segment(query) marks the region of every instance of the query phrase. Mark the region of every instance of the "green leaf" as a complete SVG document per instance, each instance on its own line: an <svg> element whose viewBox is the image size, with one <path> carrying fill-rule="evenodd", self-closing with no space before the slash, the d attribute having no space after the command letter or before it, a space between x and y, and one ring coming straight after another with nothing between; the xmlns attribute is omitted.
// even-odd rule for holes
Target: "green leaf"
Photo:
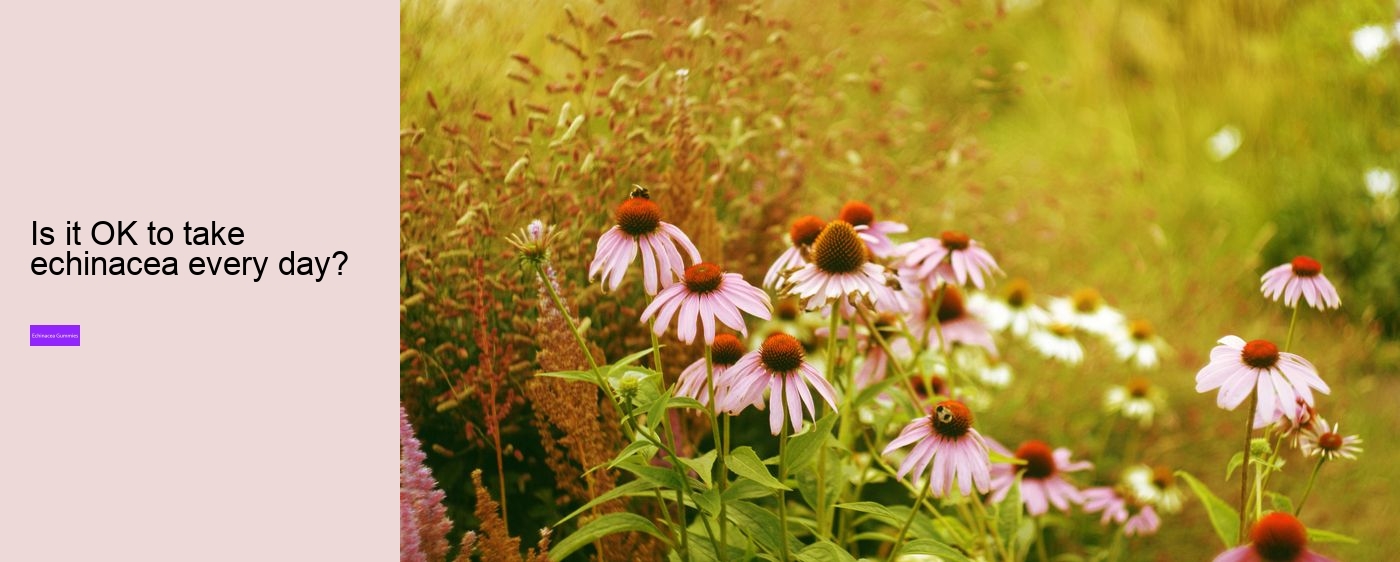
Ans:
<svg viewBox="0 0 1400 562"><path fill-rule="evenodd" d="M641 532L649 534L664 541L665 537L659 532L651 521L637 514L621 512L604 515L583 525L574 533L560 541L550 550L549 557L553 560L561 560L583 547L592 543L603 536L623 532Z"/></svg>
<svg viewBox="0 0 1400 562"><path fill-rule="evenodd" d="M656 483L646 480L635 480L618 486L595 498L563 518L555 524L556 527L589 510L594 507L621 497L643 493L657 488Z"/></svg>
<svg viewBox="0 0 1400 562"><path fill-rule="evenodd" d="M1209 518L1218 536L1227 548L1233 546L1238 537L1239 531L1239 516L1238 512L1221 499L1215 495L1201 482L1185 471L1176 471L1177 475L1185 480L1194 493L1201 499L1207 510Z"/></svg>
<svg viewBox="0 0 1400 562"><path fill-rule="evenodd" d="M708 411L707 407L698 401L692 398L681 396L672 396L667 403L667 409L682 408L686 408L704 411Z"/></svg>
<svg viewBox="0 0 1400 562"><path fill-rule="evenodd" d="M723 496L726 502L734 502L748 499L763 498L772 497L773 491L751 480L743 479L733 481L724 492Z"/></svg>
<svg viewBox="0 0 1400 562"><path fill-rule="evenodd" d="M666 413L667 405L670 398L670 390L660 390L652 397L650 402L639 404L646 408L647 416L646 422L648 427L654 430L660 425ZM644 388L652 385L643 385ZM644 392L639 392L639 396Z"/></svg>
<svg viewBox="0 0 1400 562"><path fill-rule="evenodd" d="M875 502L861 501L863 502L853 502L838 504L835 507L839 509L844 509L873 515L878 519L888 524L896 526L902 525L903 520L894 514L890 509L883 505Z"/></svg>
<svg viewBox="0 0 1400 562"><path fill-rule="evenodd" d="M692 493L687 497L692 501L696 507L709 514L718 514L720 506L720 495L718 489L713 488L700 493Z"/></svg>
<svg viewBox="0 0 1400 562"><path fill-rule="evenodd" d="M598 382L598 378L594 371L583 371L572 370L568 371L542 372L535 375L543 377L557 378L585 382L597 386Z"/></svg>
<svg viewBox="0 0 1400 562"><path fill-rule="evenodd" d="M614 468L621 463L640 454L643 460L648 460L656 454L657 447L648 441L644 440L634 441L625 448L608 464L608 468ZM589 472L597 468L597 467L590 469Z"/></svg>
<svg viewBox="0 0 1400 562"><path fill-rule="evenodd" d="M1309 542L1325 543L1359 544L1359 540L1352 537L1329 531L1318 529L1307 529Z"/></svg>
<svg viewBox="0 0 1400 562"><path fill-rule="evenodd" d="M728 468L736 474L772 489L790 490L791 489L771 475L767 468L750 447L744 446L733 450L728 458Z"/></svg>
<svg viewBox="0 0 1400 562"><path fill-rule="evenodd" d="M933 555L947 562L972 562L965 555L947 544L931 539L917 539L906 544L900 550L900 554Z"/></svg>
<svg viewBox="0 0 1400 562"><path fill-rule="evenodd" d="M855 558L846 551L842 549L832 542L823 540L810 545L802 549L797 555L797 559L806 562L855 562Z"/></svg>
<svg viewBox="0 0 1400 562"><path fill-rule="evenodd" d="M692 459L684 458L680 458L680 461L699 475L701 480L708 486L712 484L713 470L713 465L716 459L716 451L712 450L699 457Z"/></svg>
<svg viewBox="0 0 1400 562"><path fill-rule="evenodd" d="M832 413L825 416L799 435L792 437L787 446L786 459L789 473L797 473L806 469L815 459L822 446L830 437L832 429L837 419L837 415Z"/></svg>
<svg viewBox="0 0 1400 562"><path fill-rule="evenodd" d="M649 465L634 458L618 463L616 467L629 472L640 478L652 482L665 489L675 490L687 485L674 470Z"/></svg>
<svg viewBox="0 0 1400 562"><path fill-rule="evenodd" d="M1274 492L1266 492L1266 497L1269 497L1271 508L1275 511L1292 514L1294 511L1294 507L1290 498L1281 494Z"/></svg>
<svg viewBox="0 0 1400 562"><path fill-rule="evenodd" d="M1005 498L998 505L996 526L999 534L1010 552L1016 552L1015 542L1022 518L1021 486L1022 482L1019 474ZM974 497L973 501L977 501Z"/></svg>
<svg viewBox="0 0 1400 562"><path fill-rule="evenodd" d="M618 375L621 371L637 361L641 358L646 356L652 352L652 348L649 347L645 349L626 356L612 363L609 367L609 378L613 378L614 375Z"/></svg>
<svg viewBox="0 0 1400 562"><path fill-rule="evenodd" d="M1233 474L1243 463L1244 456L1243 452L1236 452L1231 458L1227 464L1226 479L1228 482Z"/></svg>
<svg viewBox="0 0 1400 562"><path fill-rule="evenodd" d="M781 541L786 539L786 533L781 528L781 521L770 509L759 506L749 502L735 502L728 505L727 516L738 528L763 548L774 553L781 552Z"/></svg>

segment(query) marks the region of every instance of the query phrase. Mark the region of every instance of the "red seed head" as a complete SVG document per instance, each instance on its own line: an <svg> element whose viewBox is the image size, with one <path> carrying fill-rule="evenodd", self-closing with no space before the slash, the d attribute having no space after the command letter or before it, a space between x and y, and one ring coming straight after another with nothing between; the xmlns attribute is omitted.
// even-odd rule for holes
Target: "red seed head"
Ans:
<svg viewBox="0 0 1400 562"><path fill-rule="evenodd" d="M792 223L789 235L793 244L799 246L810 246L814 242L825 226L825 224L823 220L815 216L808 215L799 218Z"/></svg>
<svg viewBox="0 0 1400 562"><path fill-rule="evenodd" d="M867 226L873 224L874 220L874 213L872 208L864 202L852 200L847 202L840 211L839 215L839 219L855 226Z"/></svg>
<svg viewBox="0 0 1400 562"><path fill-rule="evenodd" d="M1305 549L1307 540L1305 527L1293 516L1279 512L1272 512L1259 519L1251 530L1250 536L1255 552L1266 561L1273 562L1294 561Z"/></svg>
<svg viewBox="0 0 1400 562"><path fill-rule="evenodd" d="M723 272L715 265L709 263L701 262L686 268L684 275L684 282L688 290L693 293L706 293L716 290L720 285L723 278Z"/></svg>
<svg viewBox="0 0 1400 562"><path fill-rule="evenodd" d="M1266 340L1254 340L1246 343L1241 353L1241 356L1244 363L1254 368L1265 369L1271 368L1277 364L1279 357L1279 351L1276 345Z"/></svg>
<svg viewBox="0 0 1400 562"><path fill-rule="evenodd" d="M854 272L867 263L868 259L866 246L859 238L851 224L838 220L827 224L813 243L811 255L813 263L825 273L837 274Z"/></svg>
<svg viewBox="0 0 1400 562"><path fill-rule="evenodd" d="M1331 452L1340 451L1344 443L1344 439L1340 434L1333 432L1328 432L1321 435L1318 439L1317 444L1324 451Z"/></svg>
<svg viewBox="0 0 1400 562"><path fill-rule="evenodd" d="M785 333L778 332L768 336L760 348L760 360L769 371L776 373L789 373L795 371L801 364L804 358L804 352L803 347L797 339Z"/></svg>
<svg viewBox="0 0 1400 562"><path fill-rule="evenodd" d="M974 420L972 413L963 403L953 400L948 400L939 403L935 406L931 417L933 428L939 434L947 438L956 439L966 435L971 428Z"/></svg>
<svg viewBox="0 0 1400 562"><path fill-rule="evenodd" d="M1026 465L1020 465L1019 469L1023 471L1026 478L1042 479L1050 476L1055 473L1056 467L1052 449L1046 443L1036 440L1029 440L1021 444L1015 452L1016 458L1026 461Z"/></svg>
<svg viewBox="0 0 1400 562"><path fill-rule="evenodd" d="M955 287L950 285L945 285L939 289L941 296L937 313L937 318L940 323L943 323L960 318L966 314L965 304L961 291Z"/></svg>
<svg viewBox="0 0 1400 562"><path fill-rule="evenodd" d="M1311 277L1321 274L1322 270L1322 265L1312 258L1305 256L1298 256L1293 259L1291 263L1293 273L1300 277Z"/></svg>
<svg viewBox="0 0 1400 562"><path fill-rule="evenodd" d="M712 348L712 361L717 366L730 366L736 363L746 353L746 348L742 340L735 336L730 334L718 334L715 338Z"/></svg>
<svg viewBox="0 0 1400 562"><path fill-rule="evenodd" d="M970 244L970 237L966 234L962 232L949 230L951 231L943 231L940 236L942 244L947 250L962 250L968 248Z"/></svg>
<svg viewBox="0 0 1400 562"><path fill-rule="evenodd" d="M633 236L639 236L652 233L658 228L661 221L661 212L659 206L647 198L639 197L632 197L623 202L618 208L615 217L617 225L626 233Z"/></svg>

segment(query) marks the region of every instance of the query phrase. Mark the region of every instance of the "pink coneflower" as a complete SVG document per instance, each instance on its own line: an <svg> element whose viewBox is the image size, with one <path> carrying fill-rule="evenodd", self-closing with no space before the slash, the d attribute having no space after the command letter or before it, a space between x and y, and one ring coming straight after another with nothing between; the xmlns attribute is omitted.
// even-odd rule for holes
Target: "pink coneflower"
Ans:
<svg viewBox="0 0 1400 562"><path fill-rule="evenodd" d="M973 427L973 414L962 402L948 400L936 404L931 415L916 419L905 426L899 435L881 453L886 455L909 444L917 443L903 461L897 473L897 479L909 474L919 477L929 468L929 488L935 497L942 497L952 489L955 479L963 496L970 494L974 484L979 492L986 493L990 488L990 463L987 446L983 438Z"/></svg>
<svg viewBox="0 0 1400 562"><path fill-rule="evenodd" d="M816 410L808 385L812 385L832 409L836 409L836 391L821 374L804 360L805 355L801 342L784 333L774 333L765 340L758 350L745 354L726 373L726 391L718 396L717 405L726 412L735 413L760 401L765 390L769 390L770 428L773 435L778 435L783 427L785 412L790 419L794 434L803 428L803 407L815 418Z"/></svg>
<svg viewBox="0 0 1400 562"><path fill-rule="evenodd" d="M1307 549L1307 529L1293 516L1279 512L1272 512L1260 518L1253 527L1250 533L1251 543L1230 549L1215 558L1213 562L1336 562L1331 559L1314 553Z"/></svg>
<svg viewBox="0 0 1400 562"><path fill-rule="evenodd" d="M889 239L889 234L898 234L907 232L908 228L905 224L889 221L875 221L875 214L872 208L864 202L852 200L846 203L839 212L839 220L849 223L855 228L859 236L866 244L874 255L878 257L888 257L896 251L896 245Z"/></svg>
<svg viewBox="0 0 1400 562"><path fill-rule="evenodd" d="M854 377L856 388L860 389L885 379L890 365L890 356L871 336L858 335L864 342L864 358ZM908 340L899 335L898 317L889 313L882 313L875 319L874 326L880 333L896 356L895 361L907 361L913 353Z"/></svg>
<svg viewBox="0 0 1400 562"><path fill-rule="evenodd" d="M747 330L740 311L765 320L771 318L771 303L767 294L744 281L741 275L734 273L724 273L715 265L701 262L686 269L683 278L684 282L667 287L642 311L641 320L645 323L654 313L656 317L654 331L658 336L663 333L674 315L677 319L677 337L685 343L692 343L701 328L707 345L714 343L716 320L745 335Z"/></svg>
<svg viewBox="0 0 1400 562"><path fill-rule="evenodd" d="M745 354L746 348L742 340L730 334L718 334L713 341L711 354L713 378L718 396L721 392L720 381L725 372ZM685 368L678 378L676 394L694 399L705 405L709 405L709 384L705 359L702 357Z"/></svg>
<svg viewBox="0 0 1400 562"><path fill-rule="evenodd" d="M1363 451L1358 445L1363 441L1360 437L1355 435L1347 436L1340 434L1339 425L1330 425L1326 420L1318 417L1312 427L1302 432L1300 443L1300 447L1304 455L1311 457L1320 455L1327 460L1333 460L1340 457L1355 460L1356 454Z"/></svg>
<svg viewBox="0 0 1400 562"><path fill-rule="evenodd" d="M686 265L678 248L685 250L693 264L700 262L699 251L678 227L662 221L660 207L650 200L644 187L633 191L633 196L622 203L615 214L615 226L605 232L599 239L595 256L589 267L589 280L601 275L605 290L614 291L620 283L627 269L640 251L643 261L644 285L647 295L656 295L659 288L670 286L676 279L683 276Z"/></svg>
<svg viewBox="0 0 1400 562"><path fill-rule="evenodd" d="M1322 265L1312 258L1305 256L1297 256L1289 263L1272 268L1261 277L1262 285L1261 289L1265 297L1274 300L1282 296L1286 306L1295 307L1301 295L1310 306L1319 309L1336 308L1340 306L1340 298L1338 292L1322 272Z"/></svg>
<svg viewBox="0 0 1400 562"><path fill-rule="evenodd" d="M1036 440L1024 441L1014 453L1008 450L995 440L988 439L988 446L1002 455L1011 456L1026 461L1025 465L997 464L991 468L991 485L994 491L990 501L1001 502L1006 496L1015 482L1017 473L1021 474L1020 498L1031 516L1038 516L1047 512L1050 504L1061 511L1068 512L1071 504L1078 504L1084 502L1080 491L1061 477L1063 473L1091 469L1093 464L1086 461L1071 461L1071 451L1065 448L1051 449L1046 443Z"/></svg>
<svg viewBox="0 0 1400 562"><path fill-rule="evenodd" d="M871 304L877 302L883 285L886 281L883 268L869 261L869 251L850 224L839 220L827 224L812 244L809 263L789 278L792 292L806 301L806 309L814 310L835 301L867 301Z"/></svg>
<svg viewBox="0 0 1400 562"><path fill-rule="evenodd" d="M1111 522L1125 525L1123 531L1126 536L1143 536L1155 534L1160 527L1161 520L1151 505L1133 505L1112 487L1097 487L1082 490L1084 501L1082 506L1086 513L1102 512L1101 524L1107 525Z"/></svg>
<svg viewBox="0 0 1400 562"><path fill-rule="evenodd" d="M1315 409L1299 397L1295 401L1296 406L1293 415L1285 415L1274 409L1267 410L1258 409L1254 423L1254 429L1262 429L1276 424L1276 430L1281 437L1289 442L1293 447L1297 448L1303 431L1312 428L1318 416Z"/></svg>
<svg viewBox="0 0 1400 562"><path fill-rule="evenodd" d="M818 217L808 215L799 218L792 223L788 236L789 246L779 257L768 270L763 281L763 287L775 290L779 289L782 280L787 276L799 270L808 263L805 256L826 224Z"/></svg>
<svg viewBox="0 0 1400 562"><path fill-rule="evenodd" d="M1230 335L1220 339L1219 345L1212 349L1210 362L1196 374L1196 392L1205 392L1218 388L1217 405L1230 411L1241 404L1257 388L1258 408L1290 416L1295 415L1298 399L1309 405L1315 404L1311 389L1316 389L1324 393L1330 393L1329 387L1318 375L1315 367L1305 359L1297 355L1279 351L1276 345L1266 340L1245 341L1237 336Z"/></svg>
<svg viewBox="0 0 1400 562"><path fill-rule="evenodd" d="M931 288L938 285L939 280L964 285L970 281L979 289L983 288L993 274L1002 274L994 258L977 242L964 233L944 230L939 239L924 238L906 245L905 265L917 267L918 276Z"/></svg>
<svg viewBox="0 0 1400 562"><path fill-rule="evenodd" d="M919 336L927 334L926 342L928 347L936 349L940 346L940 329L942 349L946 352L952 349L953 344L959 344L980 347L986 350L990 356L997 357L998 353L992 334L977 318L970 314L961 291L954 285L943 285L933 297L939 306L932 316L927 309L932 308L928 303L921 304L920 309L911 316L908 323L910 332ZM930 325L931 316L935 317L940 325L936 328Z"/></svg>

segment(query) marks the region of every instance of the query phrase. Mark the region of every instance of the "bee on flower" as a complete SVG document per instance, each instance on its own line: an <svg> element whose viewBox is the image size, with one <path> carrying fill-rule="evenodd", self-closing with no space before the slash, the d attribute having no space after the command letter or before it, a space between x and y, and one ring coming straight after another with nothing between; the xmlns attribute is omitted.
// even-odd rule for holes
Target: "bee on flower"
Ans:
<svg viewBox="0 0 1400 562"><path fill-rule="evenodd" d="M915 445L900 464L896 478L912 475L915 479L927 475L929 489L935 497L943 497L951 491L955 484L963 495L970 495L974 486L979 492L986 493L990 488L990 461L986 442L973 426L973 413L959 401L947 400L936 404L929 416L918 418L906 425L901 432L881 453L885 456L908 445Z"/></svg>
<svg viewBox="0 0 1400 562"><path fill-rule="evenodd" d="M650 199L647 189L639 187L615 211L615 225L600 236L594 258L589 267L589 279L600 277L606 291L613 291L618 287L627 269L640 252L642 258L645 290L648 295L656 295L659 289L667 287L684 276L686 265L681 253L682 249L694 264L701 261L699 251L685 234L677 227L663 221L660 207Z"/></svg>

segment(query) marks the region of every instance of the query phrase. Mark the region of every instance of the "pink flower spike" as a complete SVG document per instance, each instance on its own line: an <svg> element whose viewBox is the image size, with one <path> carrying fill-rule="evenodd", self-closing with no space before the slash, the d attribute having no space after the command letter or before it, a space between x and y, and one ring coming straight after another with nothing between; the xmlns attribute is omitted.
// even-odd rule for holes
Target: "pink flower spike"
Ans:
<svg viewBox="0 0 1400 562"><path fill-rule="evenodd" d="M1336 562L1331 559L1312 552L1307 548L1307 529L1293 516L1279 512L1271 512L1260 518L1254 525L1250 533L1251 543L1230 549L1215 558L1213 562Z"/></svg>
<svg viewBox="0 0 1400 562"><path fill-rule="evenodd" d="M903 249L905 254L905 265L917 267L918 276L923 279L929 288L935 288L941 281L961 285L970 283L979 289L985 288L992 276L1003 274L994 258L980 244L963 233L954 231L944 231L938 239L924 238L905 245Z"/></svg>
<svg viewBox="0 0 1400 562"><path fill-rule="evenodd" d="M1071 504L1080 504L1085 501L1079 490L1063 478L1063 473L1080 471L1092 468L1092 464L1086 461L1072 462L1070 450L1063 448L1052 450L1047 444L1036 440L1026 441L1013 453L993 439L987 439L989 448L1005 456L1012 456L1027 462L1023 465L997 464L991 468L992 502L1001 502L1007 495L1015 482L1017 474L1021 475L1020 498L1031 516L1046 514L1050 505L1063 512L1069 512Z"/></svg>
<svg viewBox="0 0 1400 562"><path fill-rule="evenodd" d="M1267 412L1274 412L1278 415L1293 417L1300 402L1309 406L1315 405L1312 388L1324 393L1330 393L1330 388L1319 376L1315 367L1305 359L1292 353L1280 352L1274 344L1265 340L1246 341L1236 336L1231 335L1220 339L1217 346L1211 350L1210 362L1196 374L1196 391L1202 393L1219 388L1217 405L1228 410L1234 410L1254 392L1258 394L1258 409Z"/></svg>
<svg viewBox="0 0 1400 562"><path fill-rule="evenodd" d="M805 361L805 353L800 342L788 334L779 332L768 336L759 349L746 354L727 370L723 388L716 391L717 396L716 405L719 409L733 415L750 406L761 407L765 390L769 392L770 428L773 435L779 435L787 417L791 422L794 433L801 431L803 422L802 412L804 408L815 420L816 410L808 385L815 389L825 402L835 411L837 401L835 389L818 371Z"/></svg>
<svg viewBox="0 0 1400 562"><path fill-rule="evenodd" d="M655 295L660 288L668 287L685 273L685 262L678 248L685 250L693 264L701 261L698 249L680 229L661 220L661 209L646 196L645 190L639 190L619 206L615 216L616 224L599 238L595 255L589 267L589 279L600 277L605 290L612 291L618 287L627 269L639 253L642 257L645 289L648 295Z"/></svg>
<svg viewBox="0 0 1400 562"><path fill-rule="evenodd" d="M770 319L772 306L767 294L744 281L741 275L734 273L724 273L715 265L703 262L686 268L682 282L666 288L644 309L640 319L645 322L655 316L654 332L659 336L664 333L672 318L676 317L678 338L685 343L692 343L701 330L706 344L713 344L716 336L716 320L746 336L747 330L740 311L765 320Z"/></svg>
<svg viewBox="0 0 1400 562"><path fill-rule="evenodd" d="M934 497L942 497L948 494L956 483L962 495L970 495L974 484L979 492L986 493L990 488L990 463L986 441L973 427L973 415L965 405L958 401L948 400L936 404L931 415L918 418L906 425L901 432L881 453L885 456L908 445L915 445L902 462L896 476L902 479L907 473L916 479L927 474L929 487Z"/></svg>
<svg viewBox="0 0 1400 562"><path fill-rule="evenodd" d="M1322 272L1322 265L1312 258L1305 256L1298 256L1291 261L1268 270L1261 278L1262 285L1261 290L1265 297L1277 301L1281 297L1287 307L1296 307L1300 296L1313 308L1321 310L1340 307L1340 298L1336 289Z"/></svg>

